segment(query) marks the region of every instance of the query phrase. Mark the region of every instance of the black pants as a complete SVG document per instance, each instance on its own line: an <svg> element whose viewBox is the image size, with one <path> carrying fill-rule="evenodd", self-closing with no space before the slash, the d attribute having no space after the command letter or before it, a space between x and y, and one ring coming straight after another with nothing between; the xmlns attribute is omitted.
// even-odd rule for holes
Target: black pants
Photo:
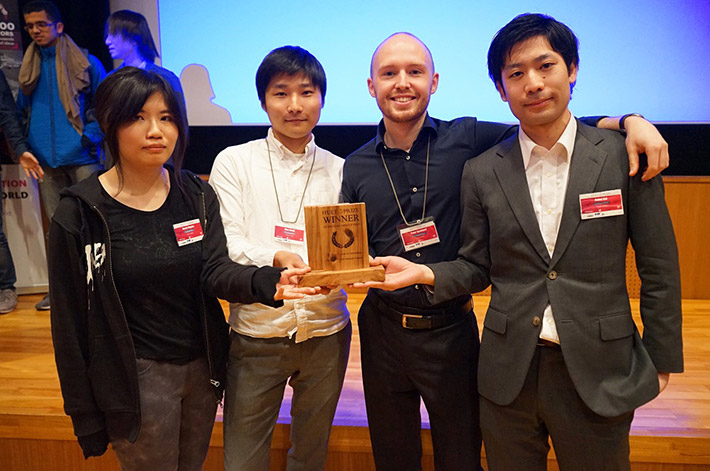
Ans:
<svg viewBox="0 0 710 471"><path fill-rule="evenodd" d="M379 312L370 295L365 299L359 313L362 370L369 429L377 471L417 471L421 469L421 436L420 397L424 402L429 414L434 453L436 471L456 471L479 470L481 438L480 433L476 375L479 346L478 329L472 310L453 324L429 330L409 330Z"/></svg>
<svg viewBox="0 0 710 471"><path fill-rule="evenodd" d="M481 421L489 471L545 471L547 467L547 457L549 450L548 437L551 437L558 463L562 471L626 471L630 470L629 455L629 431L634 411L615 417L601 417L588 408L577 393L567 371L562 352L557 348L537 347L527 376L520 394L510 405L501 406L481 397Z"/></svg>

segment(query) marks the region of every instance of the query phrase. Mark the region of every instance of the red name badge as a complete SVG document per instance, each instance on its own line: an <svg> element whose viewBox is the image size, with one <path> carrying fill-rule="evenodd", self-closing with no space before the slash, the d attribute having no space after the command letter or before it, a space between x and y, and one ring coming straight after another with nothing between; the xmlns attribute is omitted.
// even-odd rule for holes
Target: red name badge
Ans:
<svg viewBox="0 0 710 471"><path fill-rule="evenodd" d="M279 242L299 243L303 245L304 239L305 231L302 229L276 225L274 231L274 239Z"/></svg>
<svg viewBox="0 0 710 471"><path fill-rule="evenodd" d="M178 246L182 246L202 240L204 235L199 219L195 219L179 223L173 225Z"/></svg>
<svg viewBox="0 0 710 471"><path fill-rule="evenodd" d="M582 220L595 218L615 216L624 214L622 195L620 189L612 190L594 193L582 194L579 195L580 203L580 212Z"/></svg>
<svg viewBox="0 0 710 471"><path fill-rule="evenodd" d="M400 235L405 251L410 251L422 247L434 244L441 242L440 241L433 218L428 218L423 222L417 225L409 226L403 225L399 226Z"/></svg>

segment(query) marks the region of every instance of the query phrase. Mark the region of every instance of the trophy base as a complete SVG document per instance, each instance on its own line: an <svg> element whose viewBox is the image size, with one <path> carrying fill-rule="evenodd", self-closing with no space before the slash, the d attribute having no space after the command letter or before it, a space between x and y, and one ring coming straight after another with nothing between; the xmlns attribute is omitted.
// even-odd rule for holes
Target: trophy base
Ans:
<svg viewBox="0 0 710 471"><path fill-rule="evenodd" d="M299 287L331 286L352 284L357 282L376 281L385 281L385 271L383 266L377 266L357 269L337 270L332 271L322 270L318 270L312 271L304 275L299 282Z"/></svg>

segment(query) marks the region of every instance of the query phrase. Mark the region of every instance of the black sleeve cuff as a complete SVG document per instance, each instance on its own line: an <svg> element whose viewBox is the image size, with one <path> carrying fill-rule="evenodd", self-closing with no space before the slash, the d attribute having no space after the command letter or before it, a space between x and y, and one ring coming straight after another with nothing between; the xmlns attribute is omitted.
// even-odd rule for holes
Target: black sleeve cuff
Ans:
<svg viewBox="0 0 710 471"><path fill-rule="evenodd" d="M77 437L79 444L82 449L85 459L92 457L103 455L107 450L109 441L105 430L100 430L100 431L84 436Z"/></svg>
<svg viewBox="0 0 710 471"><path fill-rule="evenodd" d="M261 303L274 307L279 307L283 306L283 300L275 301L274 296L276 292L276 285L280 278L280 274L283 268L267 267L260 267L252 277L252 293L258 298Z"/></svg>
<svg viewBox="0 0 710 471"><path fill-rule="evenodd" d="M12 159L15 163L19 163L19 159L22 154L29 151L29 149L27 145L23 142L21 142L21 143L13 147L14 154L14 158Z"/></svg>

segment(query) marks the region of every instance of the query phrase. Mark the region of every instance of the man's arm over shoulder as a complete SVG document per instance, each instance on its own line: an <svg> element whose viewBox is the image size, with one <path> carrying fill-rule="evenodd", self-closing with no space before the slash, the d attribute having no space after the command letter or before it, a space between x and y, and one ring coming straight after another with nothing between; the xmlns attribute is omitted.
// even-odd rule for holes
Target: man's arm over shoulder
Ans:
<svg viewBox="0 0 710 471"><path fill-rule="evenodd" d="M481 154L490 149L497 144L515 135L519 126L515 124L498 123L479 120L471 117L465 117L460 119L466 127L471 148L476 156ZM599 123L603 123L605 118L600 116L579 117L580 121L589 126L593 127L597 127ZM609 128L612 125L608 124Z"/></svg>
<svg viewBox="0 0 710 471"><path fill-rule="evenodd" d="M484 121L471 117L458 118L466 127L467 131L466 134L469 140L469 144L475 156L481 154L501 142L509 138L515 134L518 128L518 124L509 124ZM619 130L617 123L615 129L611 119L603 116L589 116L578 119L588 126Z"/></svg>
<svg viewBox="0 0 710 471"><path fill-rule="evenodd" d="M477 118L468 117L460 118L466 129L466 135L469 140L469 144L473 153L472 156L476 156L484 152L514 134L518 125L491 122L478 120Z"/></svg>
<svg viewBox="0 0 710 471"><path fill-rule="evenodd" d="M631 113L618 117L605 117L598 120L596 127L626 132L626 147L630 164L629 176L633 176L638 172L640 165L639 154L645 153L647 157L647 167L641 169L643 173L642 180L649 180L658 174L669 165L669 158L668 145L655 126L640 115L635 113Z"/></svg>

